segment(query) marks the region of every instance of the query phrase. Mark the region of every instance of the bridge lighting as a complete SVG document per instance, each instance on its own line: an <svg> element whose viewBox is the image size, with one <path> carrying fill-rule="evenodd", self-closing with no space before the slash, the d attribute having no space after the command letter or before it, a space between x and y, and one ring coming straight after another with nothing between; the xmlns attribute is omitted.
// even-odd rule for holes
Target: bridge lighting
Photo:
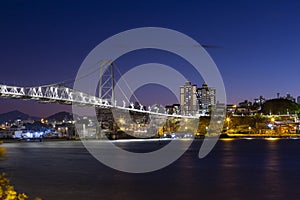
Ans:
<svg viewBox="0 0 300 200"><path fill-rule="evenodd" d="M125 122L123 118L120 118L119 120L120 124L124 124L124 122Z"/></svg>

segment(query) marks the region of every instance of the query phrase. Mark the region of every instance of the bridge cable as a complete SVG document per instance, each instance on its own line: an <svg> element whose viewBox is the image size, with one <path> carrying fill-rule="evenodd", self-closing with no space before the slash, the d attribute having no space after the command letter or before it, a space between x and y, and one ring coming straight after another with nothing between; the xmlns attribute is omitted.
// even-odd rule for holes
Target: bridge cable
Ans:
<svg viewBox="0 0 300 200"><path fill-rule="evenodd" d="M117 69L118 74L119 72L120 77L125 83L127 87L130 91L132 94L132 95L136 100L140 105L140 102L138 98L136 96L131 88L128 83L125 79L125 77L124 79L120 71L116 65L117 64L114 64L115 68L116 69ZM121 87L120 90L122 90Z"/></svg>

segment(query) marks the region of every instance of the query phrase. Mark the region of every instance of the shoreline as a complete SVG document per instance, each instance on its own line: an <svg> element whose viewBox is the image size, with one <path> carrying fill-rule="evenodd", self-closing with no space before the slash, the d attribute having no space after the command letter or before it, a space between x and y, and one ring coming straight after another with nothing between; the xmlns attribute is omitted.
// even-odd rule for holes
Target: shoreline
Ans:
<svg viewBox="0 0 300 200"><path fill-rule="evenodd" d="M300 135L299 134L295 135L279 135L281 136L275 135L262 135L258 136L253 134L234 134L236 135L221 134L218 138L218 140L233 140L237 139L254 140L271 140L288 139L295 140L300 139ZM92 141L111 142L115 143L122 142L145 142L150 141L148 142L161 141L159 142L167 141L171 141L175 140L179 141L192 140L197 140L212 139L216 137L214 137L206 136L208 137L200 136L202 137L188 138L133 138L126 138L113 140L105 139L86 139L85 141ZM1 139L2 143L24 143L33 142L44 143L53 142L72 141L76 141L81 142L85 140L83 140L79 138L74 138L70 139L66 138L58 138L54 139L45 139L41 140L37 139L24 140L10 139Z"/></svg>

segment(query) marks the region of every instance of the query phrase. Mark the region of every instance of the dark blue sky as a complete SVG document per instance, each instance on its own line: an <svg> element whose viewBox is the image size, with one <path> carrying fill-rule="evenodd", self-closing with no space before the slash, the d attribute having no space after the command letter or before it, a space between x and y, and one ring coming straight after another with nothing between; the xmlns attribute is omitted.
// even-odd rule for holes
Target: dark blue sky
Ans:
<svg viewBox="0 0 300 200"><path fill-rule="evenodd" d="M4 0L0 2L0 19L1 23L0 40L0 82L5 84L27 86L52 83L75 77L77 71L86 55L100 42L113 35L128 29L151 26L170 28L186 34L203 44L213 44L221 47L207 50L216 63L223 77L227 93L228 103L237 103L246 99L252 100L260 95L270 98L275 98L277 91L284 95L288 92L297 97L300 93L299 87L300 61L299 51L300 43L300 4L294 1L170 1L56 1ZM48 115L62 110L71 109L66 106L34 103L30 101L10 100L0 100L0 113L16 109L38 116ZM154 52L155 57L148 58L141 53L136 52L135 59L126 58L124 63L119 61L118 65L128 66L145 63L149 61L156 61L171 65L175 63L164 56L159 56L158 52ZM167 96L161 103L173 103L174 99L171 95ZM196 84L202 84L202 80L197 79L191 75L191 81ZM183 70L188 74L188 67L179 62ZM145 87L145 95L151 93L151 87ZM142 90L137 92L143 94ZM148 98L148 103L152 102Z"/></svg>

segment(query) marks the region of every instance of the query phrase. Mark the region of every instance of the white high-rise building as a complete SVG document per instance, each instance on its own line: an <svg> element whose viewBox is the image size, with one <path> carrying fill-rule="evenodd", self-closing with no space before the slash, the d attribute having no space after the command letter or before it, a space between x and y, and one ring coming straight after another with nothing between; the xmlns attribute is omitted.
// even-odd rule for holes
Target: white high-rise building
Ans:
<svg viewBox="0 0 300 200"><path fill-rule="evenodd" d="M193 115L198 113L199 108L197 98L197 87L196 85L192 85L191 83L192 82L186 81L185 85L180 87L180 104L181 114L186 115Z"/></svg>

